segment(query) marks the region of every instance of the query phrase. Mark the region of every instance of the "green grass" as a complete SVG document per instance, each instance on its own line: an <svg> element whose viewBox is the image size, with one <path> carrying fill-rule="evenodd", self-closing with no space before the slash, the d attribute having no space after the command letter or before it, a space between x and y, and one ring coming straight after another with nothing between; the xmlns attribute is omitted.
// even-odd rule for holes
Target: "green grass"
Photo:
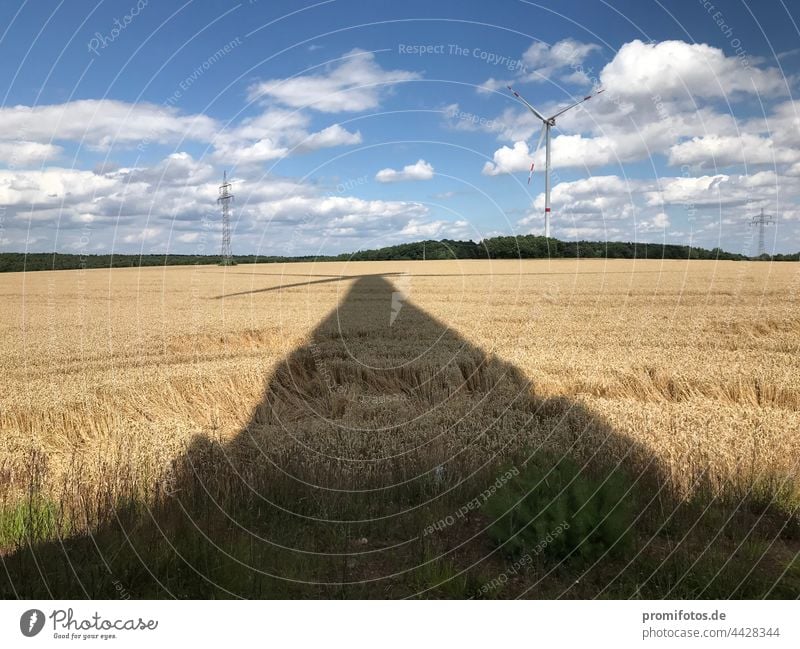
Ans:
<svg viewBox="0 0 800 649"><path fill-rule="evenodd" d="M133 598L385 598L632 597L795 597L800 590L796 513L786 512L787 501L765 507L762 493L747 501L723 502L704 494L684 503L652 498L654 486L634 480L623 471L600 467L583 468L572 460L539 454L526 463L524 454L498 461L461 486L426 480L387 492L311 495L287 479L264 474L256 490L280 506L291 504L295 513L281 511L250 491L230 491L231 478L220 471L213 479L182 479L179 496L148 504L133 499L114 506L106 517L93 523L91 534L75 535L69 522L82 512L62 512L58 504L36 496L0 512L0 541L4 550L0 597ZM333 522L368 518L391 510L396 515L379 521ZM519 467L518 476L503 482L509 466ZM415 508L421 499L432 499L428 506ZM453 519L430 532L432 523Z"/></svg>
<svg viewBox="0 0 800 649"><path fill-rule="evenodd" d="M14 547L31 542L52 541L68 536L71 532L71 526L68 519L62 511L57 503L39 496L31 496L26 500L13 505L0 508L0 548L7 548Z"/></svg>
<svg viewBox="0 0 800 649"><path fill-rule="evenodd" d="M509 557L518 558L527 554L543 554L556 560L593 562L606 556L613 557L630 552L635 513L634 488L629 479L619 470L603 475L596 475L570 459L539 453L532 457L513 481L486 504L485 511L493 522L488 535Z"/></svg>

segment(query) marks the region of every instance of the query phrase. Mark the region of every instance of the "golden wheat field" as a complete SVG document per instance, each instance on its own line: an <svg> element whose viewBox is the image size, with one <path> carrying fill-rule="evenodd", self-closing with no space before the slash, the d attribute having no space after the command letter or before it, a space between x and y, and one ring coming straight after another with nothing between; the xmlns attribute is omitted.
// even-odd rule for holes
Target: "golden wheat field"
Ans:
<svg viewBox="0 0 800 649"><path fill-rule="evenodd" d="M255 475L260 463L325 489L382 489L446 465L451 480L509 446L546 445L589 459L601 448L606 462L624 462L635 472L658 467L659 481L678 498L689 499L700 484L715 494L743 496L768 484L774 493L796 493L800 471L800 319L800 269L793 263L611 260L530 260L260 264L225 268L206 266L0 274L3 314L0 343L0 496L7 511L38 493L65 511L98 509L131 495L152 503L192 445L204 438L237 456L237 476ZM92 522L71 514L66 535L80 534Z"/></svg>

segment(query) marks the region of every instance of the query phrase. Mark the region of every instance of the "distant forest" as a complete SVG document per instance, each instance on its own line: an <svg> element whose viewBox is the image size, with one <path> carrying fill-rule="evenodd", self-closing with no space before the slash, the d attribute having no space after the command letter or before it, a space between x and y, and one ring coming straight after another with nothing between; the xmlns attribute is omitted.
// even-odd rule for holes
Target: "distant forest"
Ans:
<svg viewBox="0 0 800 649"><path fill-rule="evenodd" d="M235 255L232 259L236 264L318 261L363 261L477 259L517 259L562 258L746 260L800 261L800 253L750 258L740 254L726 252L717 247L711 250L681 245L621 242L593 242L589 241L567 242L539 236L526 235L487 238L479 242L446 240L417 242L330 256L281 256ZM105 255L49 253L0 253L0 272L179 265L213 265L219 262L219 255L149 254L145 255L125 254Z"/></svg>

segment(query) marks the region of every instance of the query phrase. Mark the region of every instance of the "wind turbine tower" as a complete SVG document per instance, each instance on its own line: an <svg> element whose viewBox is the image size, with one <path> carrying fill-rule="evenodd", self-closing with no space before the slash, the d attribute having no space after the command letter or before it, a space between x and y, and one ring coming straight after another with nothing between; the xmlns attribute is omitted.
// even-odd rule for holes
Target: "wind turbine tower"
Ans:
<svg viewBox="0 0 800 649"><path fill-rule="evenodd" d="M589 95L559 110L549 118L545 117L538 111L510 86L507 86L517 99L521 101L537 118L543 122L543 126L537 146L534 152L534 159L544 138L545 142L545 237L550 238L550 225L551 213L550 204L551 182L551 128L556 125L556 118L573 108L599 94L603 92L603 89L597 90ZM528 179L529 185L534 169L534 162L532 162Z"/></svg>
<svg viewBox="0 0 800 649"><path fill-rule="evenodd" d="M758 243L758 256L760 257L765 254L765 229L766 225L775 223L774 218L770 215L763 214L765 209L761 208L760 214L756 215L752 217L751 225L758 226L759 230Z"/></svg>
<svg viewBox="0 0 800 649"><path fill-rule="evenodd" d="M218 202L222 207L222 231L221 254L220 265L233 265L231 246L230 211L230 204L234 197L230 190L231 186L227 179L227 172L224 170L223 183L219 188L219 193Z"/></svg>

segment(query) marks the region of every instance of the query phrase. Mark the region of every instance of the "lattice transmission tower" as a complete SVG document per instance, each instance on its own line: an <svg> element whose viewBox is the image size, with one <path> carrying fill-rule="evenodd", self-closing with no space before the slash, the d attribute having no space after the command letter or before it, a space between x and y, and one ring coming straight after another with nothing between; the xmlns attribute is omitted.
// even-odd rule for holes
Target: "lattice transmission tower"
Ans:
<svg viewBox="0 0 800 649"><path fill-rule="evenodd" d="M223 183L219 188L219 193L218 202L222 207L222 230L221 253L220 265L233 265L231 246L230 205L234 197L230 190L231 186L227 179L227 172L225 171L223 177Z"/></svg>
<svg viewBox="0 0 800 649"><path fill-rule="evenodd" d="M760 214L753 216L750 225L758 227L758 256L760 257L765 254L765 228L767 225L775 223L774 218L770 215L764 214L763 208L761 208Z"/></svg>

